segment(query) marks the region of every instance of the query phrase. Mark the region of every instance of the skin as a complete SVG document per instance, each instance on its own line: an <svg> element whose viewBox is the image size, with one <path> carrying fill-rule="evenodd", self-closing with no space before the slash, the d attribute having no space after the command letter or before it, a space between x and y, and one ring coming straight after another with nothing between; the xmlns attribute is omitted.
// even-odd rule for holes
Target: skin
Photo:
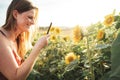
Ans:
<svg viewBox="0 0 120 80"><path fill-rule="evenodd" d="M13 54L12 50L14 50L17 54L17 46L16 41L15 41L17 36L22 32L29 31L30 27L36 22L34 22L35 14L35 10L33 9L34 10L25 11L27 12L20 13L16 10L13 11L13 15L16 20L16 24L14 25L18 28L14 31L15 30L7 31L2 28L1 29L5 34L8 37L6 37L0 33L0 46L3 46L1 47L0 48L0 72L4 75L5 75L6 78L8 78L8 80L25 80L29 74L33 67L36 61L36 59L41 49L47 45L47 40L49 36L49 35L44 36L39 39L36 43L27 59L19 66L16 61Z"/></svg>

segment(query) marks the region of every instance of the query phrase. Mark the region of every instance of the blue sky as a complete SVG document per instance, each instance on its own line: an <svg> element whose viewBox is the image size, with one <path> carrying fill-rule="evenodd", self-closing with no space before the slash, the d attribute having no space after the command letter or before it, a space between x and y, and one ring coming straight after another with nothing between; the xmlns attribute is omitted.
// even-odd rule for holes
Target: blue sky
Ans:
<svg viewBox="0 0 120 80"><path fill-rule="evenodd" d="M120 12L120 0L32 0L34 1L36 5L38 5L40 10L39 13L39 21L38 19L39 23L37 23L41 26L47 26L51 23L50 22L54 23L52 24L56 26L61 26L72 27L76 25L85 26L87 26L93 23L95 23L99 21L101 21L103 20L105 15L112 13L113 10L116 9L116 12ZM0 14L1 12L0 19L0 25L4 23L6 13L6 9L9 4L11 0L0 0Z"/></svg>

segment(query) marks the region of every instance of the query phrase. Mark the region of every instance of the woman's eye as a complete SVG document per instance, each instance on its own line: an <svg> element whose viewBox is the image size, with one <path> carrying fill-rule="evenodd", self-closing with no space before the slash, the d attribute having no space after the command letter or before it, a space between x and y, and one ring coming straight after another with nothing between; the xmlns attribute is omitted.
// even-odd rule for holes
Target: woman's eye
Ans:
<svg viewBox="0 0 120 80"><path fill-rule="evenodd" d="M29 16L28 17L29 19L33 19L33 17Z"/></svg>

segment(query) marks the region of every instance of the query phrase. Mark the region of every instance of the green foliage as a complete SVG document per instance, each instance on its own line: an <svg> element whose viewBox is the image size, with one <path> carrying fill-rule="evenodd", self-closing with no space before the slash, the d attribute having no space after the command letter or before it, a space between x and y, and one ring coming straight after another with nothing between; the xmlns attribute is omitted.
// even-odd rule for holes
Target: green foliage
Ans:
<svg viewBox="0 0 120 80"><path fill-rule="evenodd" d="M75 44L71 41L73 40L65 41L63 41L60 35L58 37L57 35L57 40L53 42L51 41L49 41L48 46L43 49L42 50L35 65L33 70L29 76L27 80L105 80L107 79L109 75L111 70L111 46L113 42L116 37L115 32L117 35L120 25L120 16L118 15L114 17L115 19L113 23L110 27L106 27L103 23L99 22L95 24L93 24L87 28L87 32L84 35L84 37L79 43ZM65 59L66 54L70 53L68 52L73 52L77 55L80 56L80 59L73 60L70 64L66 64ZM100 40L97 40L96 35L97 37L98 31L101 29L103 29L105 33L104 38ZM35 37L34 35L33 45L35 44L38 39L41 35L39 32ZM117 47L114 49L112 48L114 50L118 52L119 54L119 47ZM117 41L115 45L117 45L118 42ZM28 55L30 52L29 50Z"/></svg>

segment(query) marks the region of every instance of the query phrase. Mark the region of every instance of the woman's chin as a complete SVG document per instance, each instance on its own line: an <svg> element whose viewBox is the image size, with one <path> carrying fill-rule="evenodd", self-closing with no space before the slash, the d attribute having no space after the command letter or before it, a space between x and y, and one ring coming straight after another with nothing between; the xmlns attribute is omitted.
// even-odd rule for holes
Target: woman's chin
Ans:
<svg viewBox="0 0 120 80"><path fill-rule="evenodd" d="M24 29L23 32L29 32L31 30L29 29Z"/></svg>
<svg viewBox="0 0 120 80"><path fill-rule="evenodd" d="M29 32L30 30L31 29L27 29L26 32Z"/></svg>
<svg viewBox="0 0 120 80"><path fill-rule="evenodd" d="M33 26L28 26L24 28L25 33L26 32L30 32L32 27Z"/></svg>
<svg viewBox="0 0 120 80"><path fill-rule="evenodd" d="M25 32L29 32L30 31L30 27L26 27L25 30Z"/></svg>

